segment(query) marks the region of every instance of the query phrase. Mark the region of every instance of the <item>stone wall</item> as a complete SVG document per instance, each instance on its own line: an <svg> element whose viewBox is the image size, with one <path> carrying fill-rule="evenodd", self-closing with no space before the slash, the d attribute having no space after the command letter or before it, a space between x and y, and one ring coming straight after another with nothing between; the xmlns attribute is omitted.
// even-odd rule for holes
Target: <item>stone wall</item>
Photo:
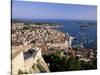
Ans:
<svg viewBox="0 0 100 75"><path fill-rule="evenodd" d="M21 50L19 54L18 52L17 54L12 60L12 75L18 75L19 72L31 74L32 73L36 73L45 72L49 72L49 70L48 66L45 62L41 54L41 50L36 50L31 57L27 58L25 61L24 56L23 50L22 52Z"/></svg>
<svg viewBox="0 0 100 75"><path fill-rule="evenodd" d="M42 69L44 72L49 72L49 69L42 56L41 55L41 50L37 50L39 51L36 51L36 53L34 53L32 57L31 57L26 60L25 61L25 72L30 73L35 73L33 72L37 73L41 72ZM38 67L38 65L41 65L41 68ZM33 66L34 66L34 67L33 68ZM33 70L32 71L32 69L33 69Z"/></svg>
<svg viewBox="0 0 100 75"><path fill-rule="evenodd" d="M14 59L13 57L12 64L12 75L18 75L19 70L20 71L24 72L24 64L23 51L21 51Z"/></svg>

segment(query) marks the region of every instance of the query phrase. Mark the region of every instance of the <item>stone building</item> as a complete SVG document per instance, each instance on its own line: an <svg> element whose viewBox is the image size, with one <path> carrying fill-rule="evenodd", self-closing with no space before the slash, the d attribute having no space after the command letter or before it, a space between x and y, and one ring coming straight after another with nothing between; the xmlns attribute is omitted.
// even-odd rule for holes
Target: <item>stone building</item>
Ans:
<svg viewBox="0 0 100 75"><path fill-rule="evenodd" d="M25 52L23 51L17 51L12 54L12 75L15 75L29 73L27 74L32 73L36 73L45 72L49 72L49 70L48 66L45 62L41 54L41 50L39 49L30 49Z"/></svg>

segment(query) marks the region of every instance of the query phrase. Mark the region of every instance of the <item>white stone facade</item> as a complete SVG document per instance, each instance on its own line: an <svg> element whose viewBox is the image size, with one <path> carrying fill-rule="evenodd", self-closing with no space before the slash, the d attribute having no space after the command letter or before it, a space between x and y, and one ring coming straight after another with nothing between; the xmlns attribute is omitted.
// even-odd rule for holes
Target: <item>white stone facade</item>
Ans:
<svg viewBox="0 0 100 75"><path fill-rule="evenodd" d="M12 61L12 75L19 75L17 74L21 71L23 73L38 73L42 71L45 72L49 72L49 70L48 66L45 62L41 54L41 50L36 50L33 55L25 60L24 58L24 54L22 50L19 54L15 55L17 56L13 58ZM38 66L39 64L41 67L40 69ZM33 66L33 65L35 65L34 69Z"/></svg>

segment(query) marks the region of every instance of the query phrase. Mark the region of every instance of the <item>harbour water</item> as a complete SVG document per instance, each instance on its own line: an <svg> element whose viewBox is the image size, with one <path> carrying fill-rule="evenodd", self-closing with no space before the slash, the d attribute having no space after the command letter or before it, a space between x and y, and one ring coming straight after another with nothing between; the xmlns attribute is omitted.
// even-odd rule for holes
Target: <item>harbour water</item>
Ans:
<svg viewBox="0 0 100 75"><path fill-rule="evenodd" d="M64 32L67 32L72 36L77 38L73 40L72 45L81 44L86 48L97 48L97 26L96 21L64 21L66 22L62 22L61 25L65 25L61 28L58 29Z"/></svg>

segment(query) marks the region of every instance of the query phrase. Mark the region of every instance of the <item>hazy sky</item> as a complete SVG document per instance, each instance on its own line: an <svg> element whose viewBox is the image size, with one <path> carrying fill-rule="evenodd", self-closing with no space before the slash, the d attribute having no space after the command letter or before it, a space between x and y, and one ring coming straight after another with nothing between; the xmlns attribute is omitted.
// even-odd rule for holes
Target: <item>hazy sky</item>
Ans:
<svg viewBox="0 0 100 75"><path fill-rule="evenodd" d="M96 20L97 16L97 11L96 6L80 5L63 4L47 3L33 2L17 1L13 0L12 5L12 18L14 18L21 19L19 18L28 19L66 19L81 20Z"/></svg>

